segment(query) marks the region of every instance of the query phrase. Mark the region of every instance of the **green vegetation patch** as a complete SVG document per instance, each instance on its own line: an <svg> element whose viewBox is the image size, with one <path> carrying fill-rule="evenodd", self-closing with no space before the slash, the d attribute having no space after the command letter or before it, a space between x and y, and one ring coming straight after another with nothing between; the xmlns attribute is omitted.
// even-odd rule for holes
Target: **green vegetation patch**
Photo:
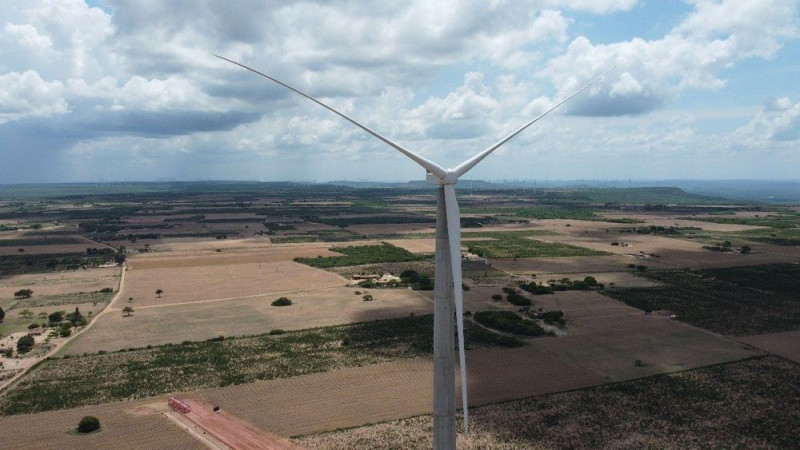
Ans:
<svg viewBox="0 0 800 450"><path fill-rule="evenodd" d="M225 386L380 363L400 359L432 355L433 321L430 315L287 332L235 338L214 338L206 341L171 344L118 352L59 358L45 360L27 374L15 387L0 397L0 415L31 413L175 392ZM503 345L486 339L475 339L469 342L470 347L485 345ZM470 331L475 324L468 324L466 336L476 336Z"/></svg>
<svg viewBox="0 0 800 450"><path fill-rule="evenodd" d="M464 233L463 237L486 237L492 239L483 241L469 241L465 242L470 252L483 257L496 258L558 257L585 256L608 255L608 253L561 243L545 242L534 239L531 237L547 235L553 233L530 231L520 231L518 232L488 232Z"/></svg>
<svg viewBox="0 0 800 450"><path fill-rule="evenodd" d="M54 306L87 303L105 303L110 301L114 297L114 292L93 292L91 293L75 293L58 295L34 296L30 298L20 300L13 305L12 309Z"/></svg>
<svg viewBox="0 0 800 450"><path fill-rule="evenodd" d="M96 267L110 262L113 258L104 254L96 254L90 255L82 252L80 253L42 254L43 255L24 254L0 256L0 272L4 275L10 275L30 273L38 273L59 270L76 270L82 268Z"/></svg>
<svg viewBox="0 0 800 450"><path fill-rule="evenodd" d="M649 288L619 288L603 291L604 294L645 311L668 310L677 314L679 320L720 333L739 336L800 329L800 264L774 264L768 265L706 270L697 272L681 271L650 272L644 275L665 285Z"/></svg>
<svg viewBox="0 0 800 450"><path fill-rule="evenodd" d="M410 252L407 250L385 242L379 245L339 247L332 248L329 250L344 254L344 256L325 257L319 256L315 258L294 258L296 262L302 263L313 267L324 268L361 265L366 264L388 262L402 262L419 260L423 258Z"/></svg>
<svg viewBox="0 0 800 450"><path fill-rule="evenodd" d="M711 217L698 217L694 216L688 217L680 217L678 219L699 221L722 224L732 224L771 227L778 229L797 228L800 224L800 217L796 214L784 214L770 214L760 217L721 217L717 216Z"/></svg>
<svg viewBox="0 0 800 450"><path fill-rule="evenodd" d="M800 228L774 228L770 229L757 229L744 231L736 233L737 236L745 239L774 245L787 246L800 246Z"/></svg>
<svg viewBox="0 0 800 450"><path fill-rule="evenodd" d="M467 447L484 449L579 448L796 448L800 438L800 414L796 408L797 388L800 383L800 365L775 357L766 357L678 373L651 377L479 407L470 409L470 433ZM432 415L425 416L292 439L298 445L310 448L345 449L357 442L359 448L386 448L388 443L401 443L404 449L427 449L432 447Z"/></svg>
<svg viewBox="0 0 800 450"><path fill-rule="evenodd" d="M498 331L510 333L518 335L534 337L539 336L550 335L540 325L531 320L522 318L516 313L509 311L480 311L473 314L473 319L480 324L484 326Z"/></svg>

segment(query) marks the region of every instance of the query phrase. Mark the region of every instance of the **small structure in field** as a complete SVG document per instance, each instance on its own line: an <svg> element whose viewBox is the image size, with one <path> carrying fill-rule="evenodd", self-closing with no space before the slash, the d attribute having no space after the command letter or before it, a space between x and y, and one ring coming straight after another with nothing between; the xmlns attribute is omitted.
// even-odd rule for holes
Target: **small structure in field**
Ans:
<svg viewBox="0 0 800 450"><path fill-rule="evenodd" d="M179 412L185 414L191 412L191 407L186 403L179 399L171 396L168 400L168 404L174 411Z"/></svg>

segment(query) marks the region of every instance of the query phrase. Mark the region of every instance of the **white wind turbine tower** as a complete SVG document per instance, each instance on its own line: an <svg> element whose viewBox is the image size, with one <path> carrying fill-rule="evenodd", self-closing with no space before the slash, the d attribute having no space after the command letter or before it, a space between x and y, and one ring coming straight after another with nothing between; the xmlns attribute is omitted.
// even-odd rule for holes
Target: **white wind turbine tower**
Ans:
<svg viewBox="0 0 800 450"><path fill-rule="evenodd" d="M434 449L454 449L456 441L455 408L455 375L453 317L457 325L464 433L468 433L467 377L466 372L463 321L463 307L460 214L455 192L455 185L460 177L466 173L492 152L533 124L590 86L616 67L616 64L584 86L549 109L488 148L453 168L444 168L388 139L344 114L303 92L279 80L243 64L218 55L213 55L270 80L314 102L346 120L407 156L426 170L428 183L437 185L437 200L434 309Z"/></svg>

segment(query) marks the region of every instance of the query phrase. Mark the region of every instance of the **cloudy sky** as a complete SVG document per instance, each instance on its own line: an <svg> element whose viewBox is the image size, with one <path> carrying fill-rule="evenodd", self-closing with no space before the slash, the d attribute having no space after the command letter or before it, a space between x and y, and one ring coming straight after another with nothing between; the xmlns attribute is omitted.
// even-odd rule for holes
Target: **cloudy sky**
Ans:
<svg viewBox="0 0 800 450"><path fill-rule="evenodd" d="M409 0L400 2L228 0L0 0L0 183L120 180L407 180L423 178L422 170L397 152L311 102L211 55L217 53L264 71L319 98L397 142L445 166L454 166L534 117L613 64L620 65L597 84L501 148L466 177L480 179L799 179L800 167L800 0Z"/></svg>

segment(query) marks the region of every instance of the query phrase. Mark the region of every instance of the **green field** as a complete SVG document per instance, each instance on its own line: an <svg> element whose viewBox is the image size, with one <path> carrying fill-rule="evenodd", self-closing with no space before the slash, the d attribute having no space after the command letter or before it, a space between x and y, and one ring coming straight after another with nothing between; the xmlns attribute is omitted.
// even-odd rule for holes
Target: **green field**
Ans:
<svg viewBox="0 0 800 450"><path fill-rule="evenodd" d="M294 258L296 262L302 263L313 267L326 268L361 265L366 264L389 262L395 262L416 261L424 258L414 254L405 249L397 247L391 244L385 242L379 245L340 247L334 247L329 250L344 254L344 256L323 257L319 256L316 258Z"/></svg>
<svg viewBox="0 0 800 450"><path fill-rule="evenodd" d="M608 253L560 243L547 242L531 239L532 237L553 235L553 232L519 231L517 232L471 232L463 233L463 237L483 237L493 239L482 241L469 241L464 243L468 248L470 252L486 258L517 258L540 257L561 257L607 255Z"/></svg>
<svg viewBox="0 0 800 450"><path fill-rule="evenodd" d="M172 392L217 387L367 365L400 359L432 355L433 317L428 315L287 332L283 334L268 334L165 345L119 352L59 358L45 360L23 378L12 390L4 392L0 398L0 414L7 415L30 413L162 394ZM508 345L507 341L497 340L494 336L473 332L471 327L465 329L470 347L485 345Z"/></svg>
<svg viewBox="0 0 800 450"><path fill-rule="evenodd" d="M800 329L800 264L774 264L766 265L707 270L695 272L683 271L671 271L651 272L643 275L665 285L649 288L619 288L603 291L604 294L646 311L669 310L677 314L679 320L719 333L739 336Z"/></svg>

